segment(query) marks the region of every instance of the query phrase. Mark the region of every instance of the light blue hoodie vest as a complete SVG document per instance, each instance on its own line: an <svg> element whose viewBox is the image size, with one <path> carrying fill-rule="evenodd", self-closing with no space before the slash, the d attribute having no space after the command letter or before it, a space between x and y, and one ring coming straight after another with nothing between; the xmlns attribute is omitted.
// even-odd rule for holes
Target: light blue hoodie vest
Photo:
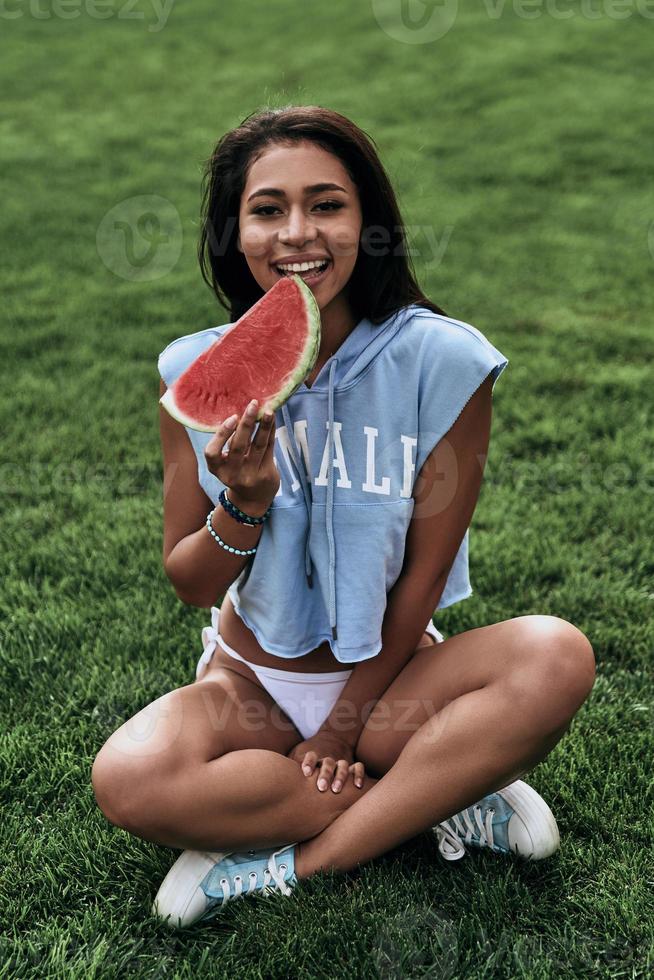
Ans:
<svg viewBox="0 0 654 980"><path fill-rule="evenodd" d="M333 356L326 361L310 389L304 382L276 413L275 463L282 479L270 516L263 526L256 552L227 591L235 609L265 651L289 660L303 655L327 640L336 659L347 665L374 657L381 651L381 631L388 593L402 570L406 537L414 506L412 487L428 455L457 419L467 402L488 375L493 374L493 386L509 361L473 325L433 313L416 304L402 309L377 326L365 318L356 325ZM181 337L168 345L158 358L159 373L168 386L231 325L227 324ZM468 529L464 535L437 608L444 608L472 595L468 564ZM224 485L208 470L203 452L212 434L186 429L198 462L198 482L215 506Z"/></svg>

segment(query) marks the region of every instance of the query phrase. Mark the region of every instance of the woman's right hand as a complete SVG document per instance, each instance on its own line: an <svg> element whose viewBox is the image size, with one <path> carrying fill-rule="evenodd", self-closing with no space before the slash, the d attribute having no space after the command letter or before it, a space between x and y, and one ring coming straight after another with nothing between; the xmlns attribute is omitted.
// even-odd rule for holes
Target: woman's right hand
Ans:
<svg viewBox="0 0 654 980"><path fill-rule="evenodd" d="M233 416L234 421L231 427L226 424L227 420L222 423L205 448L204 453L209 471L215 476L231 491L235 498L234 503L259 509L267 510L279 489L280 475L275 463L273 452L275 440L275 414L264 415L254 439L250 442L256 422L258 408L257 401L252 401L239 421L238 416ZM224 449L226 442L231 438L229 450Z"/></svg>

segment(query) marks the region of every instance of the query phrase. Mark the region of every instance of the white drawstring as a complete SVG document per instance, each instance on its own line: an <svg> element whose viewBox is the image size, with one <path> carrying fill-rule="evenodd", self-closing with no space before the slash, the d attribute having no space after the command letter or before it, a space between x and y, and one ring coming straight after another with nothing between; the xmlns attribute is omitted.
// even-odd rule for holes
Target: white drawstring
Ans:
<svg viewBox="0 0 654 980"><path fill-rule="evenodd" d="M203 628L201 634L203 649L203 653L198 662L196 669L196 680L203 676L212 658L216 648L219 634L219 625L220 609L216 607L211 607L211 625Z"/></svg>

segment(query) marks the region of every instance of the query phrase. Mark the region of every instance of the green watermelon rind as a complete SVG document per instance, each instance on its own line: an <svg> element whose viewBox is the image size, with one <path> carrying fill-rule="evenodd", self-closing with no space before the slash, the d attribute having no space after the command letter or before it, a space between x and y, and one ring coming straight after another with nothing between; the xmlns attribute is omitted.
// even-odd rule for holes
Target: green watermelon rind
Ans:
<svg viewBox="0 0 654 980"><path fill-rule="evenodd" d="M300 288L304 301L308 326L305 348L297 367L289 376L287 383L278 391L276 396L268 399L260 404L255 421L261 421L265 412L273 412L287 401L301 385L307 375L315 365L319 352L321 336L321 324L320 311L312 291L298 274L293 274L292 278ZM186 427L195 431L214 433L218 429L201 423L176 406L173 383L159 400L162 407L175 419ZM222 334L221 340L238 325L238 321Z"/></svg>

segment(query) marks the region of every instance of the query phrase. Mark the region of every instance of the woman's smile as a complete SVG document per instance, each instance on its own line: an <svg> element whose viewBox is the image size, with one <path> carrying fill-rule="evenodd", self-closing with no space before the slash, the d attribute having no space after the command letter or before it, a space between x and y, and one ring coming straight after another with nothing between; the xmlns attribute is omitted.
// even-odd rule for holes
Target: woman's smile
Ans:
<svg viewBox="0 0 654 980"><path fill-rule="evenodd" d="M327 259L322 262L314 262L294 263L290 264L284 263L274 263L273 266L279 277L297 274L310 286L317 286L326 278L330 270L332 263L330 259Z"/></svg>

